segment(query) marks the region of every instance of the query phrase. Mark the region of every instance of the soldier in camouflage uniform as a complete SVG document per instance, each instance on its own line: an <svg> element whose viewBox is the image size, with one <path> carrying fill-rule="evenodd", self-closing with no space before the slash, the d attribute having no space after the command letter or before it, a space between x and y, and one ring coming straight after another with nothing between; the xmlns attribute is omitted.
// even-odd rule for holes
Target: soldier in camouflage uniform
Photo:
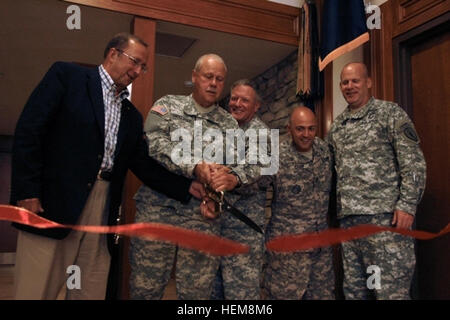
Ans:
<svg viewBox="0 0 450 320"><path fill-rule="evenodd" d="M257 232L246 225L230 214L225 212L222 218L221 236L250 246L250 252L246 254L222 257L218 274L215 281L212 299L243 300L255 300L260 298L260 283L262 276L262 267L264 252L264 235ZM261 103L261 99L249 80L243 79L237 81L232 85L229 104L229 110L232 116L238 121L240 129L245 131L252 128L256 132L261 129L269 129L255 114ZM251 183L244 185L232 192L235 199L234 206L245 214L264 230L265 226L265 208L267 187L272 181L271 176L262 175ZM247 164L251 165L248 158L249 146L249 140L246 139ZM270 146L270 139L267 144Z"/></svg>
<svg viewBox="0 0 450 320"><path fill-rule="evenodd" d="M210 54L200 57L191 76L194 86L193 94L188 96L165 96L158 100L151 109L145 124L145 131L149 146L149 154L171 171L189 177L197 177L201 182L212 183L209 166L201 163L203 159L208 162L223 163L226 154L225 129L238 129L237 123L230 114L215 104L223 89L226 73L226 66L219 56ZM176 269L177 294L179 299L210 299L213 280L219 265L219 258L166 243L133 238L131 241L130 256L131 271L130 284L131 299L160 299L168 282L175 257L177 261ZM200 202L193 198L187 205L183 205L143 185L135 195L136 205L136 222L153 222L169 224L211 234L220 235L221 218L213 220L203 218L200 208ZM213 186L231 191L238 183L247 183L247 176L242 166L231 165L233 171L227 175L227 180ZM212 129L219 133L218 148L213 148L211 142L207 141L205 133L215 134Z"/></svg>
<svg viewBox="0 0 450 320"><path fill-rule="evenodd" d="M412 227L417 206L424 192L426 176L426 164L413 123L405 112L395 103L375 99L370 96L371 80L368 76L366 66L361 63L350 63L342 69L340 88L345 99L349 105L345 111L335 119L327 137L333 154L337 173L337 193L338 217L341 227L349 227L361 224L373 224L407 229ZM409 292L415 264L414 239L389 232L384 232L366 238L342 244L344 271L344 292L347 299L409 299ZM370 286L368 266L377 266L380 271L380 288Z"/></svg>
<svg viewBox="0 0 450 320"><path fill-rule="evenodd" d="M327 219L329 199L331 187L331 158L327 144L316 136L316 120L313 112L305 107L297 107L292 112L288 126L291 137L280 144L280 168L276 176L271 219L269 223L266 236L269 240L281 235L317 232L328 228ZM268 299L334 299L334 277L331 247L291 253L268 252L268 264L265 273L263 288Z"/></svg>

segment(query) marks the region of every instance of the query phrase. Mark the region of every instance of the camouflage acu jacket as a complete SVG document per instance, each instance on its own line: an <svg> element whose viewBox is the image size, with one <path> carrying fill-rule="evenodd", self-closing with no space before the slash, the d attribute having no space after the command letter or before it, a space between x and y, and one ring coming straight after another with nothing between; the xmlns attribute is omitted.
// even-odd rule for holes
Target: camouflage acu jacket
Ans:
<svg viewBox="0 0 450 320"><path fill-rule="evenodd" d="M392 212L397 209L413 214L424 192L426 176L426 165L424 157L419 145L419 140L412 122L404 110L394 103L375 99L372 97L362 109L352 114L348 108L336 118L332 125L327 138L334 158L337 175L337 194L338 216L373 214Z"/></svg>
<svg viewBox="0 0 450 320"><path fill-rule="evenodd" d="M235 207L240 210L249 217L263 229L265 229L265 209L267 188L273 183L273 175L257 175L252 181L236 189L230 193L226 193L227 199L232 202ZM252 120L240 127L244 131L249 129L253 129L257 131L261 129L269 130L266 124L255 115ZM249 160L249 156L248 152L250 148L248 147L249 140L246 140L246 149L247 153L246 158L247 160L245 166L248 167L256 167L254 168L246 168L254 172L259 172L257 167L266 167L259 162L255 164L251 164ZM230 224L235 227L244 227L251 232L255 232L249 229L235 218L232 219L225 219L224 222ZM268 147L270 147L270 135L268 135ZM256 147L254 150L259 151Z"/></svg>
<svg viewBox="0 0 450 320"><path fill-rule="evenodd" d="M226 163L227 148L233 147L226 143L226 129L235 130L239 128L237 122L229 113L218 106L206 113L199 112L191 95L187 96L177 95L167 95L156 101L150 111L145 122L144 129L149 148L149 155L155 159L172 172L192 178L195 165L205 157L211 157L218 161L205 159L206 162ZM181 204L146 187L142 186L134 198L142 204L147 204L177 207ZM247 171L250 169L236 163L228 165L239 177L242 183L247 183L249 178L253 179L258 173ZM215 139L214 133L219 133L219 139Z"/></svg>
<svg viewBox="0 0 450 320"><path fill-rule="evenodd" d="M313 155L311 159L301 154L295 147L291 139L282 142L280 146L280 167L275 179L274 197L272 204L272 215L268 229L268 238L272 238L284 234L295 234L322 230L327 228L327 218L329 198L331 187L331 158L327 144L317 136L312 145Z"/></svg>

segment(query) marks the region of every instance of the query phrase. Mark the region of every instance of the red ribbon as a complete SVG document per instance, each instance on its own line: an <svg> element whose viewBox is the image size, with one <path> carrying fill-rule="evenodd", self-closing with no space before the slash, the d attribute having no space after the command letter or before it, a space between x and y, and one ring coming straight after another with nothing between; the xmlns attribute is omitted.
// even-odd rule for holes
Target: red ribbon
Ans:
<svg viewBox="0 0 450 320"><path fill-rule="evenodd" d="M423 231L413 230L399 229L391 227L385 227L374 225L361 225L345 229L329 229L315 233L305 233L297 235L287 235L276 237L265 244L268 250L280 252L288 252L299 251L316 248L329 246L344 242L361 238L385 231L389 231L407 236L413 237L420 240L430 240L441 236L450 232L450 223L438 233L432 233Z"/></svg>
<svg viewBox="0 0 450 320"><path fill-rule="evenodd" d="M248 252L248 246L220 237L169 225L154 223L139 223L115 226L93 226L63 225L43 218L23 208L5 205L0 205L0 220L12 221L38 228L69 228L80 231L99 233L116 233L129 236L136 236L156 240L167 241L189 249L197 250L214 255L221 256L230 255ZM401 229L371 225L361 225L346 229L329 229L315 233L306 233L295 235L286 235L277 237L266 243L266 248L271 251L284 252L300 251L310 249L329 246L379 233L385 231L389 231L422 240L429 240L450 233L450 223L438 233L433 233L422 231Z"/></svg>
<svg viewBox="0 0 450 320"><path fill-rule="evenodd" d="M22 208L6 205L0 205L0 220L10 221L32 226L40 229L59 228L68 228L80 231L96 233L115 233L130 236L144 237L153 240L158 240L167 241L188 249L192 249L218 256L224 256L248 252L248 246L220 237L204 233L164 224L154 223L139 223L114 226L109 226L65 225L54 222L39 216L32 212Z"/></svg>

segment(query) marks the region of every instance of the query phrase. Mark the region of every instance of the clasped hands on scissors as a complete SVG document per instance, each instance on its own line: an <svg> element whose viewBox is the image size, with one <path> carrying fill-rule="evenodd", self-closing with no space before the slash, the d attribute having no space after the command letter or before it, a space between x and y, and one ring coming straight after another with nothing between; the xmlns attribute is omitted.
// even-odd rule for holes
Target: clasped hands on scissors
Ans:
<svg viewBox="0 0 450 320"><path fill-rule="evenodd" d="M206 218L213 219L218 217L222 211L223 197L224 192L233 190L239 183L239 178L234 174L233 174L231 169L225 166L220 164L202 162L197 164L194 170L194 173L198 182L202 187L202 188L198 185L200 197L202 201L200 207L201 214Z"/></svg>

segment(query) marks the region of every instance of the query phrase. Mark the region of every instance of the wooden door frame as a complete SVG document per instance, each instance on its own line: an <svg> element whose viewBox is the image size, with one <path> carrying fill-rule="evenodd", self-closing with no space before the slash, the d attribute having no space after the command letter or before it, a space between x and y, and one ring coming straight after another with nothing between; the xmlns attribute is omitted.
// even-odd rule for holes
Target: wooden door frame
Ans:
<svg viewBox="0 0 450 320"><path fill-rule="evenodd" d="M411 59L412 51L415 45L444 31L450 29L450 24L446 23L450 18L450 12L447 13L440 16L403 34L393 39L394 79L394 85L395 99L399 104L408 114L413 120L413 103L411 81L412 77L411 68Z"/></svg>
<svg viewBox="0 0 450 320"><path fill-rule="evenodd" d="M434 40L450 31L450 23L449 25L450 12L445 13L398 36L393 39L393 50L395 99L408 114L415 123L419 135L422 141L422 149L427 161L427 184L423 198L418 206L415 221L417 229L426 230L436 232L442 227L441 223L446 223L445 209L439 204L439 199L442 199L442 195L436 196L434 192L443 179L439 164L442 159L446 159L441 149L445 149L445 144L440 143L436 149L436 140L433 145L430 138L440 137L443 129L439 129L439 122L433 117L434 121L422 122L419 128L418 124L432 114L441 114L442 107L438 104L422 105L414 104L414 96L428 97L426 91L421 91L426 88L417 87L413 92L413 75L420 78L421 74L414 70L412 63L415 55L420 56L435 46L427 46L432 43L436 44ZM433 272L444 270L448 264L448 260L441 256L441 251L447 247L444 238L416 242L416 272L413 282L413 299L445 299L444 290L449 277L437 277L429 274L429 267ZM436 203L436 209L440 214L430 211L429 203ZM427 61L420 61L421 67L430 60L430 55ZM428 76L433 73L422 70ZM438 70L438 74L444 71ZM431 261L433 267L429 266Z"/></svg>
<svg viewBox="0 0 450 320"><path fill-rule="evenodd" d="M394 69L394 39L398 39L416 28L427 24L435 19L447 14L450 8L450 1L440 0L429 1L403 0L390 0L380 5L381 13L382 26L380 30L370 30L370 49L366 51L367 56L364 59L368 66L371 76L373 85L372 89L372 93L376 98L385 100L398 102L395 98L400 97L396 91L404 89L399 86L396 89L394 83L399 74L399 67L403 65L403 61L398 62L398 68Z"/></svg>
<svg viewBox="0 0 450 320"><path fill-rule="evenodd" d="M2 185L0 187L2 204L9 204L10 198L11 180L10 182L11 175L13 136L7 135L0 135L0 175L3 181ZM12 226L10 222L6 221L0 221L0 265L5 264L15 264L15 257L17 233L17 229Z"/></svg>
<svg viewBox="0 0 450 320"><path fill-rule="evenodd" d="M450 26L448 22L450 18L450 12L447 12L423 23L415 26L403 33L397 36L392 39L393 79L393 84L395 97L395 101L405 110L414 122L413 101L412 76L411 60L414 53L414 49L417 45L445 32L449 32ZM417 250L416 273L412 285L412 290L413 298L423 298L422 286L421 282L423 277L421 274L425 274L426 270L421 269L424 257L420 256L421 250L419 246L421 242L418 242ZM421 210L419 204L418 212ZM435 289L438 288L431 286Z"/></svg>
<svg viewBox="0 0 450 320"><path fill-rule="evenodd" d="M132 102L145 119L153 103L154 84L155 56L156 21L151 19L139 17L134 17L132 24L132 33L144 40L152 49L148 52L149 56L147 61L148 71L133 82L133 86L131 98ZM118 268L117 276L120 279L114 279L117 283L117 298L122 299L129 299L129 277L130 273L129 256L129 250L130 238L124 237L120 242L120 246L118 256L120 266ZM135 214L135 203L133 197L142 183L129 169L125 181L121 210L121 224L129 224L134 222Z"/></svg>
<svg viewBox="0 0 450 320"><path fill-rule="evenodd" d="M90 6L152 19L171 22L249 37L297 46L299 33L299 8L273 2L257 0L133 0L63 0L67 2Z"/></svg>

